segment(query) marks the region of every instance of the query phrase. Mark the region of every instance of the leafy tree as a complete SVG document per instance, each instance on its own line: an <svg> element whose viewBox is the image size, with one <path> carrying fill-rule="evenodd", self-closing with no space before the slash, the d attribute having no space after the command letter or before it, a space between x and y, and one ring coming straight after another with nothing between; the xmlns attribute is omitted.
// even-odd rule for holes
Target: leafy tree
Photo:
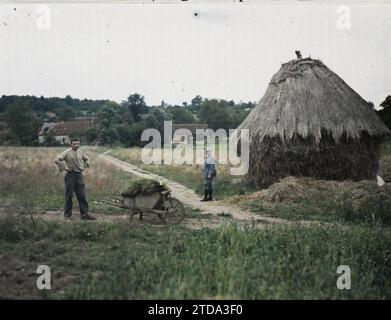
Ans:
<svg viewBox="0 0 391 320"><path fill-rule="evenodd" d="M120 124L116 126L116 129L118 134L118 138L121 143L126 147L131 146L135 138L134 139L133 132L131 127L132 126L127 123L123 123L125 124Z"/></svg>
<svg viewBox="0 0 391 320"><path fill-rule="evenodd" d="M196 96L196 97L191 100L190 110L194 112L200 111L199 110L201 107L203 100L203 98L199 95Z"/></svg>
<svg viewBox="0 0 391 320"><path fill-rule="evenodd" d="M43 145L46 146L57 146L61 144L55 139L55 138L54 134L53 134L50 130L46 136L45 134Z"/></svg>
<svg viewBox="0 0 391 320"><path fill-rule="evenodd" d="M73 98L69 95L67 95L64 100L65 100L66 104L70 106L71 106L75 103L74 102Z"/></svg>
<svg viewBox="0 0 391 320"><path fill-rule="evenodd" d="M235 106L236 108L245 110L249 110L255 107L256 105L256 103L250 101L246 103L242 102Z"/></svg>
<svg viewBox="0 0 391 320"><path fill-rule="evenodd" d="M104 130L108 130L114 126L114 125L122 122L121 118L119 115L119 105L114 102L109 102L111 103L106 103L100 110L97 114L97 125L100 129Z"/></svg>
<svg viewBox="0 0 391 320"><path fill-rule="evenodd" d="M117 126L122 123L122 119L119 114L120 107L117 103L113 102L108 102L103 106L97 114L97 118L96 123L97 131L89 131L89 139L96 139L100 144L107 145L113 145L117 143L119 139L119 135L117 131ZM96 133L98 137L93 137Z"/></svg>
<svg viewBox="0 0 391 320"><path fill-rule="evenodd" d="M177 106L173 106L175 107L171 107L167 108L167 112L171 113L173 117L172 118L175 123L179 123L183 124L187 123L191 123L195 122L194 116L187 110L183 107Z"/></svg>
<svg viewBox="0 0 391 320"><path fill-rule="evenodd" d="M115 128L105 128L99 131L99 140L100 144L107 145L115 145L119 138L117 131Z"/></svg>
<svg viewBox="0 0 391 320"><path fill-rule="evenodd" d="M86 139L88 144L93 144L97 142L99 137L99 133L98 129L94 126L95 127L89 127L91 128L87 129L86 134L85 133Z"/></svg>
<svg viewBox="0 0 391 320"><path fill-rule="evenodd" d="M145 128L158 129L159 129L160 126L158 120L155 115L151 114L148 114L144 120L144 124Z"/></svg>
<svg viewBox="0 0 391 320"><path fill-rule="evenodd" d="M165 108L168 106L167 102L166 104L164 100L162 100L160 106L160 107L164 109Z"/></svg>
<svg viewBox="0 0 391 320"><path fill-rule="evenodd" d="M129 142L130 147L131 146L136 145L140 146L141 144L141 135L143 131L145 128L143 123L142 122L139 122L132 124L130 130L131 130L131 134Z"/></svg>
<svg viewBox="0 0 391 320"><path fill-rule="evenodd" d="M60 119L63 121L69 121L75 118L75 114L76 116L74 109L71 109L73 108L66 106L62 111L60 115Z"/></svg>
<svg viewBox="0 0 391 320"><path fill-rule="evenodd" d="M216 130L221 128L226 130L234 128L234 123L233 119L232 114L229 109L224 107L224 103L216 99L209 100L205 99L203 102L199 111L199 118L200 122L208 123L209 128Z"/></svg>
<svg viewBox="0 0 391 320"><path fill-rule="evenodd" d="M128 109L129 113L131 116L134 122L136 122L140 120L141 119L140 115L147 112L148 109L144 100L144 97L139 94L135 93L135 94L129 96L125 104Z"/></svg>
<svg viewBox="0 0 391 320"><path fill-rule="evenodd" d="M128 147L138 145L142 144L141 143L141 135L145 127L144 126L143 122L136 122L138 123L128 124L126 123L116 126L119 141L125 146Z"/></svg>
<svg viewBox="0 0 391 320"><path fill-rule="evenodd" d="M30 96L7 96L3 95L0 99L0 113L4 112L9 105L15 103L27 103L38 116L45 114L47 112L52 112L61 115L64 108L68 107L73 109L76 115L78 114L82 115L81 111L83 111L87 114L92 115L106 103L110 101L106 100L91 100L85 99L81 100L73 98L69 95L63 98L54 97L50 98Z"/></svg>
<svg viewBox="0 0 391 320"><path fill-rule="evenodd" d="M381 119L390 130L391 128L391 97L389 94L386 98L380 105L382 108L382 109L378 111L378 114Z"/></svg>
<svg viewBox="0 0 391 320"><path fill-rule="evenodd" d="M2 113L6 110L7 106L8 106L13 103L14 96L8 96L2 95L2 97L0 99L0 113Z"/></svg>
<svg viewBox="0 0 391 320"><path fill-rule="evenodd" d="M4 119L9 129L12 139L18 144L28 146L33 144L34 140L36 140L38 135L39 122L31 108L27 103L13 103L8 106L5 112Z"/></svg>
<svg viewBox="0 0 391 320"><path fill-rule="evenodd" d="M153 115L157 120L158 124L158 128L155 129L157 129L162 133L164 129L164 121L167 120L172 120L172 116L173 115L169 114L160 108L158 107L151 107L149 111L149 114ZM167 114L170 117L168 118L167 119Z"/></svg>

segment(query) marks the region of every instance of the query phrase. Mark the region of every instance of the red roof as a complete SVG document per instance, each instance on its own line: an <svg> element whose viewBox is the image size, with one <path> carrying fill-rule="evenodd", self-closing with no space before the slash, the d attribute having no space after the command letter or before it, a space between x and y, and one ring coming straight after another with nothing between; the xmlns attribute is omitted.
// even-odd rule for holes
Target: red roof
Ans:
<svg viewBox="0 0 391 320"><path fill-rule="evenodd" d="M55 135L63 135L82 134L86 132L89 128L93 126L93 121L89 119L87 120L82 120L65 122L55 123L51 123L50 125L46 125L47 130L44 129L45 124L41 130L40 135L50 132L54 134Z"/></svg>

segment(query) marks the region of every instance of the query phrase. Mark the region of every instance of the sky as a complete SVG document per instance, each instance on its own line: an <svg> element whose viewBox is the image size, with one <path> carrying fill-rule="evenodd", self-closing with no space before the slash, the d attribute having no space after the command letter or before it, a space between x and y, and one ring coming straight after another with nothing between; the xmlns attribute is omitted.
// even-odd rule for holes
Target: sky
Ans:
<svg viewBox="0 0 391 320"><path fill-rule="evenodd" d="M105 3L0 3L0 95L70 96L82 99L110 99L119 102L136 92L143 95L148 105L159 105L163 99L168 104L181 104L185 101L190 102L197 94L205 97L241 101L259 101L266 89L270 80L283 63L295 58L294 50L300 50L303 56L319 59L342 78L367 101L372 101L376 107L391 93L391 2L353 2L342 8L338 2L245 2L221 1L215 4L206 1L200 2L170 3L156 0L145 3L119 2Z"/></svg>

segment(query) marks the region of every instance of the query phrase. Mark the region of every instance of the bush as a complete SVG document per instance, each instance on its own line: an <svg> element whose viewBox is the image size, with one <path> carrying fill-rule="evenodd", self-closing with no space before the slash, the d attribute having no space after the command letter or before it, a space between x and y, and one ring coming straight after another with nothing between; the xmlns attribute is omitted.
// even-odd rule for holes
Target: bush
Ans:
<svg viewBox="0 0 391 320"><path fill-rule="evenodd" d="M60 143L56 140L54 135L53 133L49 131L49 132L44 138L44 140L43 145L48 147L53 146L60 146Z"/></svg>

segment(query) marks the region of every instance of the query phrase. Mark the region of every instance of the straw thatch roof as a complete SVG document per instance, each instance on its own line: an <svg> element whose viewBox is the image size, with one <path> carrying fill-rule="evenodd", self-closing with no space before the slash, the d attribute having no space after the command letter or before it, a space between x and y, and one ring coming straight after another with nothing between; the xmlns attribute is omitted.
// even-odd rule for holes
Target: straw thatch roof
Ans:
<svg viewBox="0 0 391 320"><path fill-rule="evenodd" d="M274 137L278 136L287 141L293 138L296 134L304 138L313 136L315 143L319 143L322 137L322 131L329 133L337 143L345 133L348 138L359 139L363 131L372 136L382 136L391 133L374 112L369 104L351 88L336 74L325 66L320 60L306 59L296 59L282 65L280 69L272 78L265 94L257 105L243 122L238 129L246 128L250 130L250 136L258 134L261 141L265 136Z"/></svg>

